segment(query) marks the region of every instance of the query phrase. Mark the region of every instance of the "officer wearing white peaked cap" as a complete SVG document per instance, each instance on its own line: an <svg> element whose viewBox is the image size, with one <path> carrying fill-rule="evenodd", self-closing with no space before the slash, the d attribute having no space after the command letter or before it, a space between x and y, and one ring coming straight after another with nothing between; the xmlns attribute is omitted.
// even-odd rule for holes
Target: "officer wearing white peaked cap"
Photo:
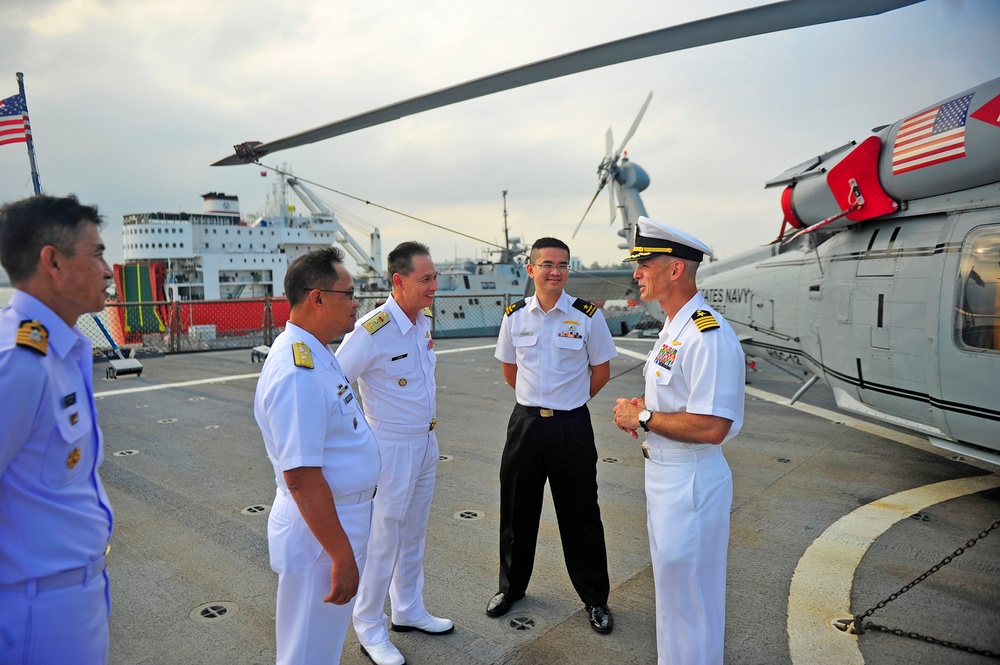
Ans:
<svg viewBox="0 0 1000 665"><path fill-rule="evenodd" d="M625 260L637 262L635 273L642 301L659 303L668 316L644 367L645 396L618 400L613 412L617 427L636 438L643 430L648 531L655 584L658 662L662 665L720 665L723 661L726 567L733 478L720 446L737 434L743 422L745 370L744 356L737 337L727 322L706 304L696 285L696 272L705 255L711 256L710 248L692 235L645 217L638 218L633 249Z"/></svg>

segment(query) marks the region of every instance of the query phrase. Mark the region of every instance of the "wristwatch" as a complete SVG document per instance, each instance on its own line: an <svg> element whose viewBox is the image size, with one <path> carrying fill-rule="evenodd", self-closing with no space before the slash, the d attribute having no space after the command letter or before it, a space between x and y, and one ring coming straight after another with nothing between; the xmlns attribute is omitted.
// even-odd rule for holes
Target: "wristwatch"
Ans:
<svg viewBox="0 0 1000 665"><path fill-rule="evenodd" d="M649 428L648 423L653 413L647 409L642 411L638 415L638 421L640 425L644 431L649 432Z"/></svg>

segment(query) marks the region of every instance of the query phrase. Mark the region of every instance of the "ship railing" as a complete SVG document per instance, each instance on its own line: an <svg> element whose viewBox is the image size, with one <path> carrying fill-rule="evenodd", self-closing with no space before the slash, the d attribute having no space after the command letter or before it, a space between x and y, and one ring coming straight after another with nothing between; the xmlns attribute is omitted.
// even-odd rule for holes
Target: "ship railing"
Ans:
<svg viewBox="0 0 1000 665"><path fill-rule="evenodd" d="M268 346L284 328L289 316L289 303L284 297L265 297L216 300L122 302L109 301L97 318L125 354L165 354L234 349L252 349L259 346ZM432 333L434 337L496 337L504 309L522 296L509 294L484 292L458 295L437 295L433 306ZM95 356L107 359L115 355L112 345L90 314L78 318L77 326L92 339ZM359 318L385 302L386 294L359 293Z"/></svg>

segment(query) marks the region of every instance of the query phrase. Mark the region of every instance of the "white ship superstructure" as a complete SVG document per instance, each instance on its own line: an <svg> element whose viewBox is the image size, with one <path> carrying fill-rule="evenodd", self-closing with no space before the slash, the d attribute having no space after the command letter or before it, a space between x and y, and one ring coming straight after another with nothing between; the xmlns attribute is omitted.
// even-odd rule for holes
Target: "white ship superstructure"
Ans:
<svg viewBox="0 0 1000 665"><path fill-rule="evenodd" d="M202 196L204 201L202 214L161 212L128 214L124 216L123 249L126 262L161 262L167 265L165 287L168 300L218 300L283 295L283 281L288 264L299 255L335 243L338 224L331 220L283 215L263 217L248 222L240 218L238 197L212 192Z"/></svg>

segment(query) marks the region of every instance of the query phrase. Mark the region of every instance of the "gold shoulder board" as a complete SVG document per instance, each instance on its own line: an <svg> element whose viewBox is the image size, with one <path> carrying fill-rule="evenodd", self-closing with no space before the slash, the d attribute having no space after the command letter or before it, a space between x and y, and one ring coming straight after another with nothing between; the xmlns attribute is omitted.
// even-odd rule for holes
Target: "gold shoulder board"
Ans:
<svg viewBox="0 0 1000 665"><path fill-rule="evenodd" d="M363 326L370 334L374 334L391 320L390 315L388 311L383 310L370 317L370 318L363 322Z"/></svg>
<svg viewBox="0 0 1000 665"><path fill-rule="evenodd" d="M26 320L21 323L16 336L16 345L33 350L43 356L47 354L48 333L46 328L37 320Z"/></svg>
<svg viewBox="0 0 1000 665"><path fill-rule="evenodd" d="M505 308L505 315L510 315L514 312L526 305L526 299L522 299L518 301Z"/></svg>
<svg viewBox="0 0 1000 665"><path fill-rule="evenodd" d="M426 307L421 310L421 311L425 316L429 318L433 318L433 312L430 307Z"/></svg>
<svg viewBox="0 0 1000 665"><path fill-rule="evenodd" d="M720 326L712 314L705 310L698 309L692 316L692 319L701 332L713 329L720 328Z"/></svg>
<svg viewBox="0 0 1000 665"><path fill-rule="evenodd" d="M294 343L292 347L293 351L294 364L299 367L313 369L314 365L309 347L303 342L299 341Z"/></svg>
<svg viewBox="0 0 1000 665"><path fill-rule="evenodd" d="M597 311L598 307L592 303L579 298L577 298L573 304L573 307L581 311L589 317L592 317L595 312Z"/></svg>

